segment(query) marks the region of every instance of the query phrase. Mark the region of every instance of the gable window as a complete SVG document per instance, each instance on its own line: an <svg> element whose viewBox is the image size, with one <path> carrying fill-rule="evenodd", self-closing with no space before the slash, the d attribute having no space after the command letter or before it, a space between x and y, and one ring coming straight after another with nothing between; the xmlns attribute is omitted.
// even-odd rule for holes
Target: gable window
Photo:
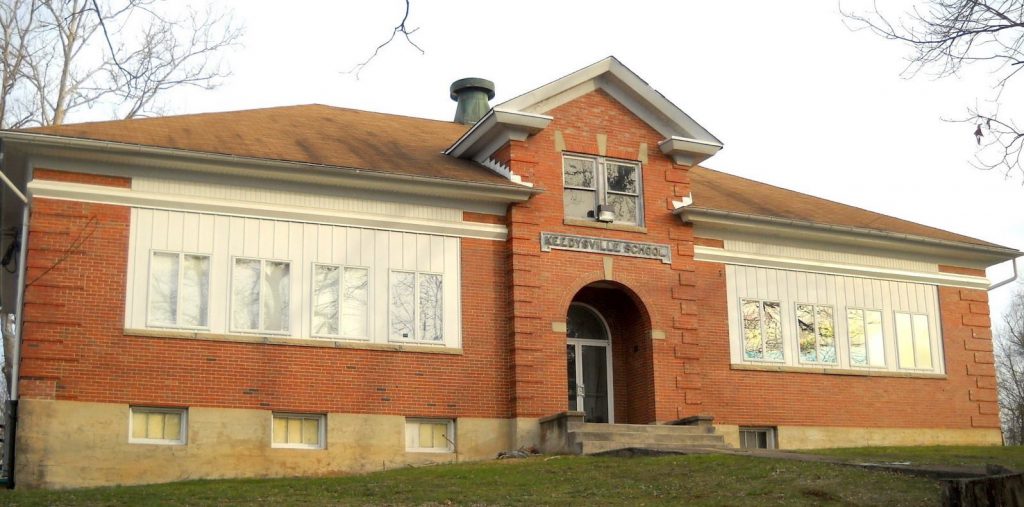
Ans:
<svg viewBox="0 0 1024 507"><path fill-rule="evenodd" d="M932 369L932 364L928 317L926 315L896 312L895 319L896 335L898 358L900 368L913 369Z"/></svg>
<svg viewBox="0 0 1024 507"><path fill-rule="evenodd" d="M837 362L835 340L834 317L833 307L826 305L796 304L796 310L799 338L800 361L805 362L832 363Z"/></svg>
<svg viewBox="0 0 1024 507"><path fill-rule="evenodd" d="M325 419L323 415L315 414L286 414L274 413L272 417L272 447L311 449L321 449L325 447Z"/></svg>
<svg viewBox="0 0 1024 507"><path fill-rule="evenodd" d="M147 326L160 327L206 328L208 324L208 316L210 261L209 256L190 254L154 251L151 255L147 315Z"/></svg>
<svg viewBox="0 0 1024 507"><path fill-rule="evenodd" d="M744 357L749 360L784 361L783 342L781 322L781 306L779 302L744 299L741 302L742 312L742 326L744 345Z"/></svg>
<svg viewBox="0 0 1024 507"><path fill-rule="evenodd" d="M434 343L443 342L443 321L442 278L441 274L400 271L392 271L390 283L390 340L395 341L416 341Z"/></svg>
<svg viewBox="0 0 1024 507"><path fill-rule="evenodd" d="M312 330L314 336L366 339L368 335L368 268L346 267L334 265L314 264L313 289Z"/></svg>
<svg viewBox="0 0 1024 507"><path fill-rule="evenodd" d="M145 407L131 407L129 423L129 442L138 443L181 445L186 443L187 411L183 409L153 408Z"/></svg>
<svg viewBox="0 0 1024 507"><path fill-rule="evenodd" d="M847 310L847 319L850 347L850 361L853 366L885 367L884 337L882 323L882 315L880 311L851 308Z"/></svg>
<svg viewBox="0 0 1024 507"><path fill-rule="evenodd" d="M290 287L290 266L289 262L244 258L237 258L233 260L231 304L231 322L232 330L249 332L260 331L281 333L289 331Z"/></svg>
<svg viewBox="0 0 1024 507"><path fill-rule="evenodd" d="M599 220L602 210L612 213L610 219L615 223L642 225L641 168L639 163L609 159L602 157L588 157L576 155L565 155L563 159L563 175L564 191L563 196L565 217L586 220Z"/></svg>
<svg viewBox="0 0 1024 507"><path fill-rule="evenodd" d="M453 452L455 447L454 421L450 419L406 419L406 450L412 452Z"/></svg>

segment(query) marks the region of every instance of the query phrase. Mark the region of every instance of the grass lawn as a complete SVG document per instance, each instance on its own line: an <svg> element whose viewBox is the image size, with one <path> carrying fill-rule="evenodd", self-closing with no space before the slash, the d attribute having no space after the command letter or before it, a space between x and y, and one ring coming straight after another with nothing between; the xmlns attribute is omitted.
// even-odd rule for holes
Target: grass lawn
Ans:
<svg viewBox="0 0 1024 507"><path fill-rule="evenodd" d="M307 505L627 505L634 507L657 505L801 506L836 505L924 506L937 504L940 492L938 484L928 480L834 465L717 455L622 458L598 457L576 457L538 458L402 469L363 475L327 478L195 481L159 485L63 491L0 491L0 506L61 505L229 505L250 504Z"/></svg>
<svg viewBox="0 0 1024 507"><path fill-rule="evenodd" d="M811 450L806 453L824 455L850 461L893 462L910 462L917 465L982 466L989 464L997 464L1018 471L1024 471L1024 446L1001 447L997 446L936 446L932 447L875 447Z"/></svg>

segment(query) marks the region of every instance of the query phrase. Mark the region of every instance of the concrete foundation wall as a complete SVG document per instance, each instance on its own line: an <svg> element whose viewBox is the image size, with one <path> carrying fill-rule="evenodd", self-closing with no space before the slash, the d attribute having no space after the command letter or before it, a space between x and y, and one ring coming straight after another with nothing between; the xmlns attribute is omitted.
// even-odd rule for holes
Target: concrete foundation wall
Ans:
<svg viewBox="0 0 1024 507"><path fill-rule="evenodd" d="M956 429L940 428L872 428L850 427L794 426L776 426L778 449L801 449L880 446L976 445L1002 445L1002 436L999 429L985 428ZM727 445L738 448L740 444L739 437L739 425L715 425L716 432L724 437Z"/></svg>
<svg viewBox="0 0 1024 507"><path fill-rule="evenodd" d="M263 410L192 407L188 412L187 445L129 444L128 439L129 406L119 404L26 399L21 402L18 434L16 480L19 488L63 488L167 482L203 478L308 476L368 472L414 464L491 459L500 451L512 448L514 421L509 419L462 418L456 420L457 453L411 453L405 451L405 418L401 416L328 413L326 425L326 448L317 450L272 448L270 444L272 412Z"/></svg>

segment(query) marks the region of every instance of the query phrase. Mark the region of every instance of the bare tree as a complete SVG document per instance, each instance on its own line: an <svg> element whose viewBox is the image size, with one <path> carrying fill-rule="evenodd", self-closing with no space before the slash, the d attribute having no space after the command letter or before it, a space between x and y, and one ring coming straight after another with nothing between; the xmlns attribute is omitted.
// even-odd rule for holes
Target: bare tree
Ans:
<svg viewBox="0 0 1024 507"><path fill-rule="evenodd" d="M230 13L209 8L203 11L171 9L174 5L164 0L5 0L0 8L0 69L3 73L0 92L0 127L9 128L63 124L70 113L83 108L109 107L113 117L128 118L161 112L160 96L167 90L185 85L209 89L216 87L230 72L220 61L225 50L238 44L243 32Z"/></svg>
<svg viewBox="0 0 1024 507"><path fill-rule="evenodd" d="M1003 326L998 335L996 353L997 359L998 395L1005 443L1012 445L1024 445L1024 281L1016 287L1011 299L1011 303L1003 317Z"/></svg>
<svg viewBox="0 0 1024 507"><path fill-rule="evenodd" d="M980 169L1001 171L1008 179L1016 174L1024 176L1021 153L1024 148L1024 130L1011 118L1005 118L999 113L998 103L1009 82L1024 68L1024 0L925 0L908 12L895 14L882 12L876 4L866 13L842 11L852 29L867 29L884 38L908 44L912 50L904 74L910 77L922 71L932 71L936 77L955 76L968 65L977 65L991 73L993 85L991 110L969 108L966 116L952 121L969 123L979 147L974 165Z"/></svg>
<svg viewBox="0 0 1024 507"><path fill-rule="evenodd" d="M354 65L351 69L345 72L347 74L352 74L358 79L360 72L373 61L384 48L394 41L397 36L401 34L407 43L424 55L424 50L412 40L411 35L419 29L418 27L411 29L407 28L406 24L410 14L410 0L405 0L405 8L404 13L398 25L394 27L389 37L376 47L367 59Z"/></svg>

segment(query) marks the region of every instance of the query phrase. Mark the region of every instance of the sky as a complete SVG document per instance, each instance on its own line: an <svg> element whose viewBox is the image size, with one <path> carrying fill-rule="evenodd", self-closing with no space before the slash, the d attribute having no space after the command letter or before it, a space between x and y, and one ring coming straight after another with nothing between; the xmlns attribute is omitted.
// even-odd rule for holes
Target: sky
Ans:
<svg viewBox="0 0 1024 507"><path fill-rule="evenodd" d="M976 170L970 164L975 152L974 125L944 121L964 116L969 106L988 107L995 95L987 69L972 69L957 78L903 77L908 47L846 26L838 2L806 1L785 2L563 1L476 2L448 0L413 0L407 24L423 53L400 39L387 46L357 77L347 71L368 57L401 19L406 4L401 0L314 2L239 0L223 2L246 27L245 43L226 60L233 73L216 91L180 90L165 97L166 112L180 114L314 103L444 120L452 119L455 108L447 90L453 80L473 76L496 82L495 105L613 54L725 143L725 148L704 166L1024 250L1024 177L1008 180L1000 174ZM1021 110L1023 77L1001 94L1002 112ZM991 292L994 321L1006 306L1011 286ZM871 5L863 1L843 1L843 10L859 10ZM1009 268L989 272L992 279L1006 278Z"/></svg>

